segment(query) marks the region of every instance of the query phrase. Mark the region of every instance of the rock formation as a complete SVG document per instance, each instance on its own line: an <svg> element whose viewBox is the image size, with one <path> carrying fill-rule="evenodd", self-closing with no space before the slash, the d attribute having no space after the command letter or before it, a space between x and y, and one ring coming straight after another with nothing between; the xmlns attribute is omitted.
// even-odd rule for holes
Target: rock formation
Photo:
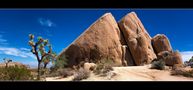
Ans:
<svg viewBox="0 0 193 90"><path fill-rule="evenodd" d="M179 66L183 64L181 55L180 55L179 51L163 51L159 53L158 54L158 59L160 59L164 60L165 64L168 66L177 66L175 65Z"/></svg>
<svg viewBox="0 0 193 90"><path fill-rule="evenodd" d="M58 58L60 58L64 56L67 58L69 67L70 66L75 66L79 65L83 62L94 63L100 62L100 60L106 60L108 59L113 60L114 64L118 66L123 66L142 65L151 63L153 59L154 60L157 59L157 55L159 57L164 57L159 55L158 54L164 51L171 52L172 52L172 48L168 39L165 35L161 35L159 34L152 38L151 37L146 30L140 20L134 12L131 12L125 16L117 23L112 14L111 13L107 13L105 14L96 21L86 30L71 44L61 52L58 56ZM175 53L171 53L171 58L167 59L166 62L168 65L175 64L181 64L182 60L180 54L177 52L173 52ZM171 60L176 60L174 61Z"/></svg>
<svg viewBox="0 0 193 90"><path fill-rule="evenodd" d="M121 36L122 36L120 32L119 28L114 18L111 13L106 13L95 22L84 32L68 47L58 56L60 57L64 54L69 61L69 66L76 65L83 61L87 59L90 61L88 62L96 62L101 59L104 58L112 59L116 65L122 65L122 54L123 56L122 48L122 44L120 43L124 43L124 40L120 40L122 39ZM129 61L131 61L131 58L129 53L128 52L124 52L125 55L130 57L125 57L124 60Z"/></svg>
<svg viewBox="0 0 193 90"><path fill-rule="evenodd" d="M152 38L152 45L154 49L156 54L157 54L163 51L172 51L172 47L171 46L168 38L163 34L158 34Z"/></svg>
<svg viewBox="0 0 193 90"><path fill-rule="evenodd" d="M181 54L180 55L179 51L175 51L173 52L172 52L170 57L168 57L165 61L166 65L173 66L177 64L182 65L183 64Z"/></svg>
<svg viewBox="0 0 193 90"><path fill-rule="evenodd" d="M152 45L157 56L158 61L160 59L164 60L166 65L171 66L177 66L175 65L179 66L183 64L181 55L180 54L178 51L173 51L170 43L169 40L165 35L161 34L158 34L152 38Z"/></svg>
<svg viewBox="0 0 193 90"><path fill-rule="evenodd" d="M27 65L17 62L10 62L7 64L9 68L9 66L13 66L24 67L29 68L29 65ZM0 63L0 67L6 67L6 63Z"/></svg>
<svg viewBox="0 0 193 90"><path fill-rule="evenodd" d="M136 65L140 65L144 64L149 63L156 58L156 56L152 47L151 42L151 38L145 29L141 22L137 17L137 15L133 12L132 12L128 14L124 17L123 17L119 23L120 30L123 32L123 37L124 37L126 41L128 46L129 46L129 50L130 50L136 64Z"/></svg>

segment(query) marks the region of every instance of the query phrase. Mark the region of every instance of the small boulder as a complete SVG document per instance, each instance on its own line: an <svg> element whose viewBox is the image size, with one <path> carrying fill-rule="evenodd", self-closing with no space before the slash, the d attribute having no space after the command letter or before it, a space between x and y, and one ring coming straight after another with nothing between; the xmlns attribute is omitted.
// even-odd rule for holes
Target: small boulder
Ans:
<svg viewBox="0 0 193 90"><path fill-rule="evenodd" d="M96 64L94 63L84 63L84 69L88 71L91 71L95 69L96 68Z"/></svg>

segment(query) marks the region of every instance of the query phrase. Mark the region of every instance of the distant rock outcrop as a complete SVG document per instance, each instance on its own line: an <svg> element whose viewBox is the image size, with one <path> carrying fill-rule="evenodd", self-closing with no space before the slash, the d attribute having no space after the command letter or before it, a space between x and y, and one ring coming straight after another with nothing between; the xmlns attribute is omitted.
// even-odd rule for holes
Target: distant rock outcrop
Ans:
<svg viewBox="0 0 193 90"><path fill-rule="evenodd" d="M29 66L18 62L10 62L7 64L9 68L9 66L16 66L29 68ZM6 67L6 63L0 63L0 67Z"/></svg>
<svg viewBox="0 0 193 90"><path fill-rule="evenodd" d="M68 66L76 66L80 64L82 64L82 62L95 63L99 62L101 60L106 60L108 59L113 60L114 64L115 65L119 66L123 66L142 65L151 63L153 60L157 59L157 55L159 57L158 53L165 51L172 52L172 48L168 39L165 35L161 35L159 34L157 35L152 39L144 27L140 20L134 12L131 12L125 16L117 23L112 14L110 13L106 13L95 22L86 30L71 44L58 55L58 58L65 56L68 60ZM182 61L181 56L178 52L171 53L172 57L171 58L166 60L167 65L176 64L181 64Z"/></svg>

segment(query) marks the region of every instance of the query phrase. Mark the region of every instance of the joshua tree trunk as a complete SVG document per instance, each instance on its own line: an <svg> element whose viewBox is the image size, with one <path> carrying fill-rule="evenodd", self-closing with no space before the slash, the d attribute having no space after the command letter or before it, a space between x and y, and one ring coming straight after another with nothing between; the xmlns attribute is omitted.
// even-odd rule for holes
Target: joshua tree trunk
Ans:
<svg viewBox="0 0 193 90"><path fill-rule="evenodd" d="M6 68L8 67L8 63L5 63L6 65L5 69Z"/></svg>
<svg viewBox="0 0 193 90"><path fill-rule="evenodd" d="M48 63L44 63L44 69L46 69Z"/></svg>
<svg viewBox="0 0 193 90"><path fill-rule="evenodd" d="M40 63L42 62L38 61L38 72L37 79L40 80Z"/></svg>

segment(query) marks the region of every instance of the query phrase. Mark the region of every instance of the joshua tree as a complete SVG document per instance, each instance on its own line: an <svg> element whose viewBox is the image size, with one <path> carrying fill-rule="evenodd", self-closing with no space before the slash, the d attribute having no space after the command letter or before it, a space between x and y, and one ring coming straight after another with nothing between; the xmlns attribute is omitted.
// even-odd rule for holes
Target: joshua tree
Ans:
<svg viewBox="0 0 193 90"><path fill-rule="evenodd" d="M8 58L5 58L3 59L6 65L6 69L8 67L8 63L11 62L12 62L12 60Z"/></svg>
<svg viewBox="0 0 193 90"><path fill-rule="evenodd" d="M52 61L52 62L56 60L56 55L57 57L56 53L53 52L51 55L47 55L43 60L44 66L44 70L46 68L50 61Z"/></svg>
<svg viewBox="0 0 193 90"><path fill-rule="evenodd" d="M32 48L31 51L36 57L38 62L38 72L37 79L40 79L40 67L41 63L45 60L46 62L46 58L50 58L48 57L53 56L51 44L50 46L48 39L43 39L42 37L38 37L38 41L36 42L34 42L34 35L33 34L29 34L29 40L30 38L29 43L29 44L31 47ZM47 53L46 50L46 45L48 48Z"/></svg>

